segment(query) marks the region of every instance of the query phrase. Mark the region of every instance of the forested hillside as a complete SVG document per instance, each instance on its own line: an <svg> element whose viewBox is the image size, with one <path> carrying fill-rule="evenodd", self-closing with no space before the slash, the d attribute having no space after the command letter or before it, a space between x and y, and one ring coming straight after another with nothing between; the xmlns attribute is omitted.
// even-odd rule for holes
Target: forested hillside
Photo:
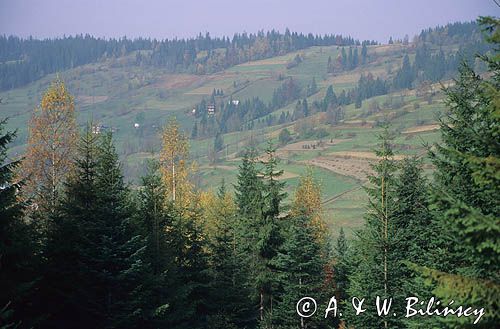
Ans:
<svg viewBox="0 0 500 329"><path fill-rule="evenodd" d="M495 18L482 18L476 23L457 23L426 30L413 39L392 40L383 45L335 36L318 36L276 32L235 35L233 39L202 36L187 40L105 40L87 36L48 40L1 38L1 114L0 128L0 328L469 328L494 328L498 323L500 217L499 190L500 22ZM446 317L438 313L407 317L409 296L420 299L413 307L424 312L431 297L441 301L433 309L471 307L469 316L461 310ZM376 296L393 300L389 314L376 314ZM307 295L317 301L317 313L308 315L310 303L301 308L297 303ZM356 315L351 298L365 299L365 312ZM324 313L334 297L340 312Z"/></svg>
<svg viewBox="0 0 500 329"><path fill-rule="evenodd" d="M199 74L212 73L243 62L281 55L297 50L313 46L348 45L359 45L359 41L337 35L316 36L311 34L305 35L287 30L284 34L275 31L263 32L256 34L236 34L232 37L212 38L208 33L192 39L169 40L139 39L129 40L125 37L120 39L106 39L96 38L89 35L82 35L51 40L22 39L11 36L0 36L0 90L4 90L18 87L39 79L51 73L58 72L108 58L117 58L136 51L136 64L166 68L170 72L187 72Z"/></svg>

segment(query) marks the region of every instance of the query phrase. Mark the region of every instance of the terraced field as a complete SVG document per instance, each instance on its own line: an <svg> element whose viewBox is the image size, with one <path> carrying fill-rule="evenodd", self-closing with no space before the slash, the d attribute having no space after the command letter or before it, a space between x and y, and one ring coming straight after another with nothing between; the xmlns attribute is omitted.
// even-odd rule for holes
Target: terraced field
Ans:
<svg viewBox="0 0 500 329"><path fill-rule="evenodd" d="M175 116L189 135L193 125L192 108L215 89L223 89L225 97L242 100L258 96L265 101L270 101L274 90L282 84L280 77L291 77L304 87L315 77L319 91L306 98L309 104L324 97L327 87L331 84L336 92L354 87L361 74L371 73L376 77L386 78L401 65L403 50L413 53L410 47L395 45L369 46L369 63L348 72L326 73L328 57L337 58L341 47L315 47L273 58L245 63L211 75L172 74L160 69L136 66L133 61L135 54L120 59L108 60L58 73L75 97L79 123L83 126L91 120L114 128L116 140L128 179L134 184L144 171L144 164L159 148L159 133L164 122L171 116ZM277 145L279 132L286 127L292 134L292 142L278 147L277 153L285 173L282 179L287 182L288 201L292 196L300 176L308 166L313 167L316 178L322 183L325 215L335 235L341 225L349 232L361 223L366 196L362 188L370 171L370 165L375 159L372 152L376 145L376 135L381 131L377 124L382 118L390 121L395 134L395 147L399 160L404 155L418 155L425 152L424 144L440 140L436 118L445 111L439 84L431 86L434 94L431 100L417 95L416 91L402 91L365 100L360 109L350 105L344 108L346 116L344 121L334 126L326 123L323 112L295 122L246 131L228 133L223 136L225 147L218 155L219 160L216 166L210 163L208 155L213 147L213 138L191 140L191 156L198 164L196 180L201 189L215 188L223 178L229 184L235 183L241 152L251 143L262 149L270 139ZM0 93L3 103L0 109L2 117L9 117L9 128L18 128L18 137L10 156L22 155L27 136L27 123L43 92L56 75L51 75L24 87ZM300 124L308 123L314 130L323 129L327 135L320 137L299 135ZM298 54L303 58L302 63L288 70L286 65ZM296 104L290 104L271 113L277 117L283 112L292 112ZM133 128L136 122L140 122L140 128Z"/></svg>

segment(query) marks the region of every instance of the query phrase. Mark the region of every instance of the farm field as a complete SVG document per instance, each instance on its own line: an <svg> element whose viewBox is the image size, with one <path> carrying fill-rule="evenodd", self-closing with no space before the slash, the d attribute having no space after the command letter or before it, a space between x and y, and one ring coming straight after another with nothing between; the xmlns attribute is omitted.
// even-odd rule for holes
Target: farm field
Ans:
<svg viewBox="0 0 500 329"><path fill-rule="evenodd" d="M327 73L326 66L329 57L336 59L342 47L313 47L272 58L244 63L211 75L174 74L155 68L135 66L133 60L135 53L122 58L103 61L58 73L66 83L75 100L79 124L82 128L89 122L112 127L127 179L132 184L136 184L145 169L145 164L160 147L159 133L169 117L175 116L189 137L193 124L191 110L203 99L208 99L214 89L223 90L225 99L243 100L258 97L267 102L271 101L274 90L282 84L283 77L294 79L300 86L305 87L315 78L318 88L317 92L306 97L309 104L323 99L330 84L337 93L354 87L362 74L370 73L375 77L388 78L388 71L395 71L401 64L403 50L412 53L412 49L399 44L368 47L369 63L347 72ZM405 155L420 156L426 152L424 144L439 141L437 119L444 111L443 94L436 83L433 97L430 101L410 90L391 93L365 100L360 108L355 108L353 104L345 106L345 119L337 125L327 124L323 114L319 113L290 123L267 126L223 134L224 150L217 154L217 164L210 159L214 143L214 138L190 139L190 155L197 164L196 181L199 189L214 189L223 180L230 186L235 183L242 152L251 145L263 150L269 140L276 144L287 187L287 202L291 201L300 176L309 167L313 168L314 176L322 185L324 212L333 233L342 225L349 235L362 221L362 214L367 201L362 186L366 183L371 164L375 159L373 150L376 146L376 136L382 130L376 123L382 120L389 121L395 134L395 149L399 160ZM27 124L44 91L57 75L50 75L24 87L0 93L3 100L2 115L9 118L8 127L17 129L18 137L11 151L11 156L21 156L27 139ZM291 132L292 141L284 145L279 144L278 135L285 128ZM270 115L278 117L283 113L293 113L295 102L273 111ZM302 63L290 69L286 65L298 55L302 57ZM304 136L298 132L306 124L314 136ZM320 139L313 134L320 130L324 132Z"/></svg>

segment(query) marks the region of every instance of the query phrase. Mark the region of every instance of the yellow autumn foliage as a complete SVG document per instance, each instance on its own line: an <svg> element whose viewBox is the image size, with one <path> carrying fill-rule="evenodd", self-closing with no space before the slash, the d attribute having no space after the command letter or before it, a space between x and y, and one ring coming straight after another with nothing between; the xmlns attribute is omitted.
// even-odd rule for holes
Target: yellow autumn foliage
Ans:
<svg viewBox="0 0 500 329"><path fill-rule="evenodd" d="M292 206L292 216L304 215L311 218L311 223L316 229L318 239L323 242L326 237L327 228L322 216L321 193L321 185L314 179L312 169L307 167L307 170L301 177L297 188Z"/></svg>
<svg viewBox="0 0 500 329"><path fill-rule="evenodd" d="M175 118L170 118L162 132L162 148L160 152L160 170L162 175L162 179L166 187L167 200L172 201L175 207L183 213L189 210L197 199L194 187L189 177L189 173L195 171L195 164L189 162L189 149L188 138L181 130L179 125Z"/></svg>
<svg viewBox="0 0 500 329"><path fill-rule="evenodd" d="M56 79L50 86L42 98L39 106L35 109L29 124L29 132L28 143L25 158L20 169L20 175L25 178L26 185L24 189L24 197L32 199L34 205L45 210L53 208L58 192L66 179L73 169L78 135L75 113L74 98L68 91L65 85L60 79Z"/></svg>
<svg viewBox="0 0 500 329"><path fill-rule="evenodd" d="M211 191L200 193L200 204L202 211L202 216L204 231L208 239L213 241L216 234L221 228L231 223L237 211L237 207L232 196L227 192L223 196L219 196Z"/></svg>

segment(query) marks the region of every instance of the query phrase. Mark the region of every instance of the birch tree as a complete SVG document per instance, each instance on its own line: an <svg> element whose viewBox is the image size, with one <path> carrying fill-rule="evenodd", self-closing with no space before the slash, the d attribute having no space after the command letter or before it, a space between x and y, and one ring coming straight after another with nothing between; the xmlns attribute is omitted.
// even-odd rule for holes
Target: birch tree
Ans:
<svg viewBox="0 0 500 329"><path fill-rule="evenodd" d="M162 148L160 154L161 172L163 181L166 188L167 200L171 201L178 209L186 209L193 200L194 196L193 186L188 177L189 171L189 146L187 137L181 130L179 125L175 118L170 118L162 132Z"/></svg>
<svg viewBox="0 0 500 329"><path fill-rule="evenodd" d="M26 177L25 196L33 200L33 204L39 208L47 210L54 208L58 193L72 169L78 134L75 113L74 98L68 91L62 80L56 79L50 86L43 96L39 106L35 109L29 125L29 135L26 155L21 167L21 175Z"/></svg>

